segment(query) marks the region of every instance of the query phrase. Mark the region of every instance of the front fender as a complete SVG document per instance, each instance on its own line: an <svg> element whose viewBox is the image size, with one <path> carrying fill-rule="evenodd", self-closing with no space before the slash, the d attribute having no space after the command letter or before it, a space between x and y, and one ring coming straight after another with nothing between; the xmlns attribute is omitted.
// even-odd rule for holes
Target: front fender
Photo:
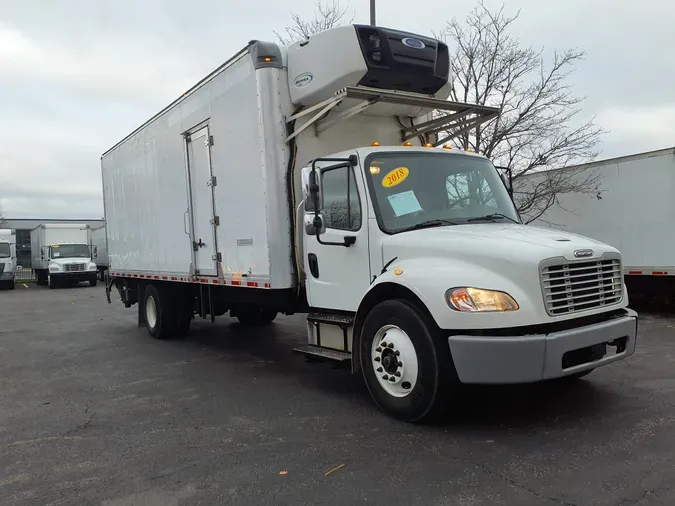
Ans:
<svg viewBox="0 0 675 506"><path fill-rule="evenodd" d="M501 272L455 258L418 257L395 262L372 283L364 299L368 299L368 294L384 283L391 283L402 286L414 294L424 305L440 329L450 330L464 330L512 327L537 324L548 320L544 306L536 270L532 275L516 282ZM519 310L505 313L461 313L451 308L446 301L446 293L449 288L464 286L504 291L513 297L519 305Z"/></svg>

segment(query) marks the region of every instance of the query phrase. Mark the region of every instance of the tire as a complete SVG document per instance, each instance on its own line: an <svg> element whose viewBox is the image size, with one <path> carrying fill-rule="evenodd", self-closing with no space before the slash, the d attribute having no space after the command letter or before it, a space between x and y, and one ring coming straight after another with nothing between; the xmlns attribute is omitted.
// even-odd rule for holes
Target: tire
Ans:
<svg viewBox="0 0 675 506"><path fill-rule="evenodd" d="M376 404L386 413L395 418L407 422L430 422L444 415L460 385L447 342L433 322L408 300L395 299L382 302L373 308L365 319L360 340L361 366L367 387Z"/></svg>
<svg viewBox="0 0 675 506"><path fill-rule="evenodd" d="M44 278L44 272L41 270L37 270L36 272L35 270L36 279L36 283L38 286L42 286L46 285L46 282Z"/></svg>
<svg viewBox="0 0 675 506"><path fill-rule="evenodd" d="M49 273L47 276L47 284L50 289L54 289L57 288L58 284L57 280L53 278Z"/></svg>
<svg viewBox="0 0 675 506"><path fill-rule="evenodd" d="M15 288L15 281L13 280L9 282L9 290L14 290Z"/></svg>
<svg viewBox="0 0 675 506"><path fill-rule="evenodd" d="M278 313L275 311L258 308L247 308L247 309L236 312L236 317L242 325L255 326L260 326L272 323L275 319Z"/></svg>
<svg viewBox="0 0 675 506"><path fill-rule="evenodd" d="M153 337L161 340L186 337L190 328L193 314L192 310L191 299L176 290L172 290L173 287L150 284L146 287L143 298L143 307L148 333Z"/></svg>
<svg viewBox="0 0 675 506"><path fill-rule="evenodd" d="M97 286L98 279L96 278L94 278L89 280L89 284L92 288L93 287Z"/></svg>
<svg viewBox="0 0 675 506"><path fill-rule="evenodd" d="M175 315L172 309L171 298L167 293L168 291L151 284L146 286L143 298L143 309L147 326L148 333L157 340L170 339L173 335L175 319Z"/></svg>

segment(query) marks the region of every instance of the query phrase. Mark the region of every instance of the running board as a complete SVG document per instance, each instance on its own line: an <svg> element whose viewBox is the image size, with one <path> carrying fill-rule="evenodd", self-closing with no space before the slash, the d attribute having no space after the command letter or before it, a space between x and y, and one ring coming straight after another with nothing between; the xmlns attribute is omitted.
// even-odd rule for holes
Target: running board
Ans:
<svg viewBox="0 0 675 506"><path fill-rule="evenodd" d="M307 316L307 320L311 322L316 323L331 325L345 326L349 326L353 325L354 319L352 316L347 316L338 314L330 313L311 313Z"/></svg>
<svg viewBox="0 0 675 506"><path fill-rule="evenodd" d="M310 345L304 345L293 349L293 351L297 353L302 354L309 358L322 358L342 363L351 362L351 354L346 352Z"/></svg>

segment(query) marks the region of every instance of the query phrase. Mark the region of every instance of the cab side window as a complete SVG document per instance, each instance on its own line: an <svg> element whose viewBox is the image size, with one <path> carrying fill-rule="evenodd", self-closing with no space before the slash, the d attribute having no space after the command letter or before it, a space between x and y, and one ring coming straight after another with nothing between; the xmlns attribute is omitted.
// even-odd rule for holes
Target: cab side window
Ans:
<svg viewBox="0 0 675 506"><path fill-rule="evenodd" d="M323 217L326 228L349 231L358 231L361 227L361 204L355 179L353 167L343 167L326 171L322 173Z"/></svg>

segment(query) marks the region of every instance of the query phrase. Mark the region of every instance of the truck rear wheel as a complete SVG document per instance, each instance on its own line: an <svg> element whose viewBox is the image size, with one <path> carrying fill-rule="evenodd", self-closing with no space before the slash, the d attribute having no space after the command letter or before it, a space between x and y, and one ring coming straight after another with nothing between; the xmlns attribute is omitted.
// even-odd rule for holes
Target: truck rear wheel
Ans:
<svg viewBox="0 0 675 506"><path fill-rule="evenodd" d="M459 384L447 342L431 321L413 304L406 300L396 299L382 302L372 309L364 322L361 341L361 366L370 394L381 409L393 417L408 422L429 421L444 414Z"/></svg>
<svg viewBox="0 0 675 506"><path fill-rule="evenodd" d="M143 300L143 306L148 331L151 336L157 339L168 339L174 336L174 313L172 310L171 298L167 290L163 290L151 284L145 288Z"/></svg>

